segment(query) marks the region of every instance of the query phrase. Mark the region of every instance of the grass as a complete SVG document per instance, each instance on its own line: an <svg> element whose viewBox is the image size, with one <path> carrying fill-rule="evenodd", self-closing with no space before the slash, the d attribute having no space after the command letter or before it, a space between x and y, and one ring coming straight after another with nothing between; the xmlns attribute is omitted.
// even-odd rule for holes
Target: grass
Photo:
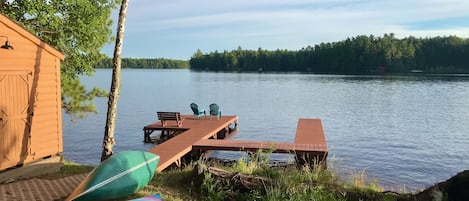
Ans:
<svg viewBox="0 0 469 201"><path fill-rule="evenodd" d="M73 175L79 174L83 174L91 172L91 171L95 167L87 165L82 165L72 162L68 161L64 161L63 167L61 168L59 172L55 173L46 174L39 177L39 178L44 179L57 179Z"/></svg>
<svg viewBox="0 0 469 201"><path fill-rule="evenodd" d="M135 198L153 194L160 193L165 201L183 201L200 200L200 196L197 191L193 186L191 177L192 173L192 168L188 167L183 170L177 170L167 171L155 174L155 175L151 182L142 190L128 199Z"/></svg>
<svg viewBox="0 0 469 201"><path fill-rule="evenodd" d="M383 192L383 188L378 185L376 178L367 179L366 171L350 171L346 177L340 176L343 169L334 166L340 165L336 162L329 162L327 167L323 164L315 164L311 167L305 166L299 168L294 164L289 166L273 168L268 165L268 160L271 149L264 152L258 152L252 156L250 160L240 159L231 167L222 167L230 171L239 172L266 177L275 181L273 185L267 187L265 194L258 192L254 192L236 197L232 200L316 200L374 200L395 201L399 200L403 201L408 200L412 200L412 196L405 191L401 194L393 192ZM220 200L218 199L207 199L210 200ZM250 199L242 199L246 197Z"/></svg>
<svg viewBox="0 0 469 201"><path fill-rule="evenodd" d="M312 169L310 166L304 166L299 168L295 165L273 168L268 166L268 156L271 151L263 152L261 151L251 155L251 160L240 159L231 166L227 167L220 167L229 171L265 177L271 179L272 184L264 187L264 190L253 190L249 192L232 192L232 189L226 189L210 175L205 175L204 182L201 188L201 195L204 200L257 200L261 201L282 200L315 200L319 201L366 200L399 200L395 195L386 195L382 193L382 188L378 186L375 179L370 182L366 182L366 176L364 171L360 171L345 179L338 176L338 172L331 170L327 170L323 164L315 164Z"/></svg>
<svg viewBox="0 0 469 201"><path fill-rule="evenodd" d="M399 194L388 194L382 193L382 188L378 186L376 180L366 181L366 175L364 171L360 171L353 173L349 178L341 178L338 171L326 169L324 165L317 164L312 167L304 166L299 168L295 165L280 167L269 167L268 160L269 152L258 152L252 155L250 159L239 159L230 166L224 165L208 164L208 162L200 161L196 162L224 169L228 171L259 176L270 179L271 184L264 184L263 189L257 189L246 192L237 191L232 188L228 188L213 176L209 173L202 174L201 178L197 178L193 172L195 163L181 170L176 170L161 172L157 173L150 183L141 191L122 200L126 200L141 197L157 193L161 194L165 201L175 201L192 200L196 201L237 200L269 201L278 200L305 200L328 201L365 200L382 200L389 201L404 200L399 197ZM41 178L55 179L76 174L86 173L91 171L93 167L80 165L70 162L66 162L60 172L43 176Z"/></svg>

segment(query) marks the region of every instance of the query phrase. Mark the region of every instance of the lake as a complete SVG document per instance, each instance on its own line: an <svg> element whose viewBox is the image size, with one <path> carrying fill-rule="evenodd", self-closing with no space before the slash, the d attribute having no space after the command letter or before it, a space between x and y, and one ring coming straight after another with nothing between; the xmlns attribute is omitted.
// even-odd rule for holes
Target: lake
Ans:
<svg viewBox="0 0 469 201"><path fill-rule="evenodd" d="M230 73L194 72L187 70L123 70L121 77L121 90L118 107L115 151L132 149L137 150L146 150L155 145L143 143L143 126L157 121L156 111L178 111L185 114L191 114L190 103L197 103L199 108L208 110L208 105L215 102L219 105L224 115L237 115L239 119L236 139L289 142L294 140L298 118L321 118L329 150L329 164L345 172L365 171L369 178L376 177L378 183L389 189L398 189L405 187L411 190L421 189L447 179L459 172L469 168L469 77L463 76L360 76L338 75ZM101 98L95 101L99 113L72 123L69 115L64 115L63 122L64 155L66 160L87 164L95 164L99 163L107 109L107 99ZM82 81L89 87L96 86L109 89L112 70L97 70L94 77L83 77ZM227 152L218 152L217 157L236 159L240 157L239 153ZM274 155L275 160L291 160L291 157Z"/></svg>

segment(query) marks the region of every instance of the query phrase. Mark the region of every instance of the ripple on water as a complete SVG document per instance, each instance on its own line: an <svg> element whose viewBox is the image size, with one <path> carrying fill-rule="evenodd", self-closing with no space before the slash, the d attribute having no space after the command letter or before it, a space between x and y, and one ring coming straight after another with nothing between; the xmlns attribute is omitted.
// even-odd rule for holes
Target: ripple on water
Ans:
<svg viewBox="0 0 469 201"><path fill-rule="evenodd" d="M293 141L298 118L321 118L330 152L330 164L340 166L341 170L353 169L357 171L365 170L371 177L376 176L380 184L398 189L403 186L412 189L420 189L446 179L469 167L467 156L469 152L469 123L469 77L422 77L316 75L306 74L262 74L198 73L185 70L123 70L121 94L119 99L116 132L116 151L131 149L146 150L152 146L143 143L142 126L156 121L155 111L179 111L183 113L192 113L188 105L193 101L206 110L209 104L215 102L219 104L223 114L239 115L239 129L235 139L289 142ZM65 159L88 164L95 164L99 162L105 120L106 100L99 98L96 102L99 113L74 124L70 124L65 114L63 130ZM107 89L111 74L111 70L97 70L95 78L82 78L87 87L98 86ZM220 157L238 159L243 155L235 152L219 152ZM279 155L279 159L290 160Z"/></svg>

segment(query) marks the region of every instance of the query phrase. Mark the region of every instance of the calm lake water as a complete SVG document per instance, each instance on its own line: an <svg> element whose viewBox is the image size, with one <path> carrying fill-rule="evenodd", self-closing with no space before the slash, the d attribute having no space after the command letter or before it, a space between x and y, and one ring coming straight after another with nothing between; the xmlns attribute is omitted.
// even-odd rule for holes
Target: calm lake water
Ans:
<svg viewBox="0 0 469 201"><path fill-rule="evenodd" d="M379 184L395 189L405 187L411 190L421 189L448 178L461 171L469 168L469 77L459 76L444 77L430 76L355 76L299 74L247 74L192 72L188 70L122 70L121 91L118 108L115 151L131 149L140 150L148 149L154 145L143 143L143 126L156 121L156 111L177 111L188 114L192 113L188 104L195 102L203 109L208 109L208 105L214 102L219 104L224 115L239 115L239 129L235 139L260 140L286 142L293 141L298 118L321 118L330 152L329 158L330 164L344 172L364 170L369 177L376 177ZM100 113L72 123L66 114L63 119L64 149L65 159L87 164L97 164L99 161L106 117L107 99L102 98L95 101ZM88 87L96 86L109 89L112 70L97 70L94 77L83 77L83 81ZM216 156L233 159L239 158L238 153L222 152ZM279 160L291 160L287 157L274 155Z"/></svg>

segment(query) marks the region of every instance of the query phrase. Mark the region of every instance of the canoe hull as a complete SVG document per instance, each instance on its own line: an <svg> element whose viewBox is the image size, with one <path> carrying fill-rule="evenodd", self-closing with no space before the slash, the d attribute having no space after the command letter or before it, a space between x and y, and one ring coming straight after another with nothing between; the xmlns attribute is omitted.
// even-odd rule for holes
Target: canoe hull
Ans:
<svg viewBox="0 0 469 201"><path fill-rule="evenodd" d="M141 151L124 151L113 155L113 156L99 165L87 176L67 199L76 201L87 200L106 200L124 197L135 193L147 185L153 177L160 157L152 153Z"/></svg>

